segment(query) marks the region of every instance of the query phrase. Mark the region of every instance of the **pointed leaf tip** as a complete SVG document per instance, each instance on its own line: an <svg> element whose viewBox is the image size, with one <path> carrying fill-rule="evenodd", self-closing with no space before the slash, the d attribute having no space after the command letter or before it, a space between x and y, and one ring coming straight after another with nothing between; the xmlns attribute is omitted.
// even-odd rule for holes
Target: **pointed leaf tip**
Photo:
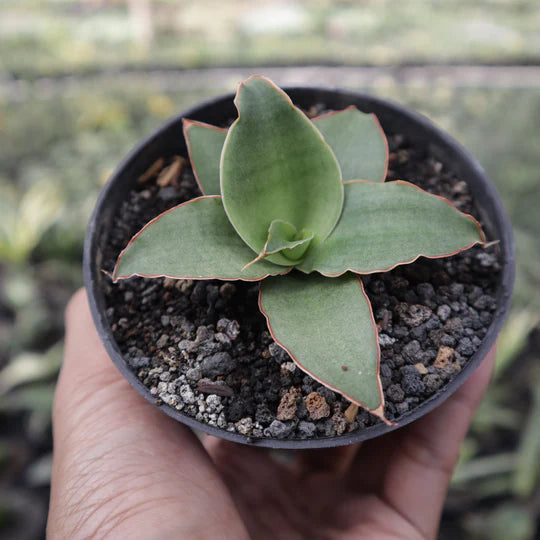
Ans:
<svg viewBox="0 0 540 540"><path fill-rule="evenodd" d="M269 228L267 240L263 249L258 256L244 267L245 269L258 261L277 253L282 254L284 258L288 261L287 266L299 263L301 258L307 250L314 236L312 232L308 231L302 231L298 232L294 226L282 220L273 220Z"/></svg>
<svg viewBox="0 0 540 540"><path fill-rule="evenodd" d="M346 195L344 209L338 225L327 240L311 249L298 268L306 273L317 271L329 277L339 276L348 271L363 274L390 270L398 265L412 262L422 256L428 258L439 258L453 255L485 241L485 236L478 222L471 216L461 212L447 200L424 191L413 184L401 181L378 183L356 181L345 184Z"/></svg>
<svg viewBox="0 0 540 540"><path fill-rule="evenodd" d="M328 236L339 218L343 202L343 188L339 166L332 151L319 132L302 112L294 106L288 96L268 80L260 77L253 77L241 84L235 100L240 115L229 130L221 156L221 189L225 210L233 226L245 242L257 253L261 253L267 240L269 225L275 220L284 220L299 230L305 229L313 232L315 241L321 241ZM280 252L268 257L271 262L284 265L289 263Z"/></svg>
<svg viewBox="0 0 540 540"><path fill-rule="evenodd" d="M186 142L189 157L195 178L200 189L203 195L220 195L220 159L223 146L228 130L208 124L184 118L182 121L184 137Z"/></svg>
<svg viewBox="0 0 540 540"><path fill-rule="evenodd" d="M287 273L291 268L275 265L267 261L260 261L244 271L241 270L253 257L253 252L238 236L230 224L225 213L219 196L207 196L197 198L170 209L152 220L132 238L118 258L113 275L114 282L134 276L149 277L164 277L194 279L212 279L258 281L268 276Z"/></svg>
<svg viewBox="0 0 540 540"><path fill-rule="evenodd" d="M344 182L351 180L364 180L376 182L384 182L387 174L389 153L387 140L383 130L375 114L362 113L354 105L343 110L330 112L313 119L313 123L333 150L340 165Z"/></svg>
<svg viewBox="0 0 540 540"><path fill-rule="evenodd" d="M384 421L390 423L384 416L384 399L380 377L380 352L378 344L377 330L373 317L371 306L358 277L350 274L334 279L328 279L316 274L305 276L299 273L291 273L285 279L269 278L261 282L259 304L273 338L287 351L299 367L322 384L343 395L352 402L376 415Z"/></svg>

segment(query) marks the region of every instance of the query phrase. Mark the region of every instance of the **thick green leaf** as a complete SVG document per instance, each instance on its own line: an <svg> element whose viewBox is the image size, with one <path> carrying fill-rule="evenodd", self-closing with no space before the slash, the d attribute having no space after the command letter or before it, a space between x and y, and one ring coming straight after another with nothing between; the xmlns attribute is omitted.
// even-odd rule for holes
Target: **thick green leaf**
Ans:
<svg viewBox="0 0 540 540"><path fill-rule="evenodd" d="M302 112L292 104L290 98L270 81L262 77L252 77L240 85L235 102L240 115L229 130L221 157L221 192L226 213L237 232L254 251L260 253L265 245L270 224L277 219L290 223L298 230L304 229L314 232L314 242L320 242L329 235L339 218L343 202L343 188L339 166L332 151L319 132ZM286 258L279 252L267 258L276 263L287 264Z"/></svg>
<svg viewBox="0 0 540 540"><path fill-rule="evenodd" d="M313 119L314 124L321 133L334 152L341 168L343 181L356 180L364 180L376 182L383 182L386 177L388 162L388 144L383 131L375 115L360 112L356 107L351 106L343 110L332 112Z"/></svg>
<svg viewBox="0 0 540 540"><path fill-rule="evenodd" d="M297 260L304 254L314 236L313 232L304 230L298 232L291 224L281 220L274 220L271 224L269 229L267 242L265 248L267 253L271 254L280 251L290 260Z"/></svg>
<svg viewBox="0 0 540 540"><path fill-rule="evenodd" d="M268 233L267 241L262 251L248 266L257 261L279 252L289 261L289 265L300 263L301 258L307 250L314 235L309 231L302 231L298 232L294 226L282 220L274 220L271 224Z"/></svg>
<svg viewBox="0 0 540 540"><path fill-rule="evenodd" d="M388 163L388 147L385 135L375 115L360 112L356 107L351 106L341 111L334 111L312 119L316 127L333 150L341 169L343 181L358 179L378 182L385 180ZM184 133L193 170L201 191L207 195L220 195L220 177L219 168L222 149L227 133L226 129L193 120L183 119Z"/></svg>
<svg viewBox="0 0 540 540"><path fill-rule="evenodd" d="M114 280L129 278L133 276L154 277L166 276L175 278L243 280L250 281L260 280L267 276L286 273L288 269L263 260L243 269L253 258L253 252L240 238L233 229L224 211L220 196L208 196L194 199L165 212L150 222L138 233L134 236L126 248L119 256L113 275Z"/></svg>
<svg viewBox="0 0 540 540"><path fill-rule="evenodd" d="M226 136L227 130L203 123L187 119L183 119L183 130L193 171L199 187L204 195L220 195L220 172L219 170L221 153Z"/></svg>
<svg viewBox="0 0 540 540"><path fill-rule="evenodd" d="M259 303L273 337L291 356L299 367L321 383L388 422L384 417L384 401L379 373L380 359L377 330L374 321L370 304L363 290L362 284L358 277L350 274L334 279L328 279L316 274L306 276L296 272L281 278L268 278L261 283Z"/></svg>
<svg viewBox="0 0 540 540"><path fill-rule="evenodd" d="M345 184L345 202L341 219L333 232L325 242L312 248L298 268L305 272L317 271L328 276L338 276L349 270L358 273L368 273L386 271L400 264L409 263L420 257L437 258L452 255L476 244L486 242L480 226L474 218L459 211L445 199L430 194L407 182L396 181L385 183L353 182Z"/></svg>

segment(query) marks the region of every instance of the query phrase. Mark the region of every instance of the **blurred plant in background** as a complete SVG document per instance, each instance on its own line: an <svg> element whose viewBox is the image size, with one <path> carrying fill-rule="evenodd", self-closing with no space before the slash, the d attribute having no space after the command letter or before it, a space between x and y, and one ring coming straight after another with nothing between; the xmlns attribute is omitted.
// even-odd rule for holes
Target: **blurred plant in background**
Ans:
<svg viewBox="0 0 540 540"><path fill-rule="evenodd" d="M235 84L255 71L269 75L281 85L306 84L339 85L389 98L422 111L461 141L482 163L497 185L514 225L518 252L518 273L514 309L500 339L495 378L464 445L445 510L441 538L525 540L534 538L540 515L540 221L540 128L540 68L532 68L526 81L508 66L492 70L413 67L423 63L533 64L540 62L540 4L531 0L512 1L420 0L399 3L388 0L289 2L134 0L26 0L5 0L0 7L0 247L0 537L42 538L51 462L50 414L55 380L61 362L64 306L73 291L82 284L81 262L84 231L97 196L115 166L135 144L168 117L205 98L234 90ZM248 66L310 62L378 66L374 68L252 68ZM409 68L384 67L396 62L411 64ZM216 68L229 63L239 68Z"/></svg>
<svg viewBox="0 0 540 540"><path fill-rule="evenodd" d="M530 0L485 0L474 2L467 0L411 0L404 2L389 0L310 0L253 2L249 0L207 0L196 2L185 0L29 0L4 0L0 22L0 47L11 52L1 60L4 70L21 75L31 76L100 69L107 67L150 65L192 67L209 66L329 62L354 65L386 65L394 63L445 62L524 63L540 58L540 41L538 37L539 4Z"/></svg>

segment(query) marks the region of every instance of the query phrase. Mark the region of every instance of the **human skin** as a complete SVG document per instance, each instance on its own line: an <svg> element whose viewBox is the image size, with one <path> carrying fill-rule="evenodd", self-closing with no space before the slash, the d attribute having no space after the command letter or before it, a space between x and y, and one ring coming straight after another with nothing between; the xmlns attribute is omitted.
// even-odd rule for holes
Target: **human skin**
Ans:
<svg viewBox="0 0 540 540"><path fill-rule="evenodd" d="M139 396L115 368L102 345L93 324L85 291L78 291L66 310L66 338L65 355L54 402L54 462L47 536L51 539L121 538L144 539L315 539L423 540L436 538L448 485L468 426L487 386L494 364L494 350L464 385L442 405L418 421L382 437L360 444L328 450L297 451L290 463L280 464L269 451L206 437L202 442L185 426L174 421Z"/></svg>

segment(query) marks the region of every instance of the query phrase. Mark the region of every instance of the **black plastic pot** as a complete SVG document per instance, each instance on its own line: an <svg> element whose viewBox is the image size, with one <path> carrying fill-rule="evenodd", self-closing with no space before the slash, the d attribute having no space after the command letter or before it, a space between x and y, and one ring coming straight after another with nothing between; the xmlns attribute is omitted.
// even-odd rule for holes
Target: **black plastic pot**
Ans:
<svg viewBox="0 0 540 540"><path fill-rule="evenodd" d="M402 417L396 427L390 427L381 423L350 434L333 437L308 440L249 439L242 435L204 424L183 413L164 405L162 410L175 419L195 429L232 441L268 447L297 449L330 447L349 444L380 436L420 418L442 403L461 386L478 366L493 345L509 310L515 273L513 239L509 221L496 190L479 163L472 157L453 139L424 117L393 103L370 96L348 91L313 88L284 88L295 104L305 109L319 103L335 111L354 104L362 111L376 113L385 131L403 134L414 144L429 148L432 154L468 184L484 223L488 238L499 239L502 257L497 293L497 312L479 348L457 376L439 392ZM105 303L101 285L102 279L106 279L101 271L102 255L115 214L138 178L159 158L187 153L182 130L181 118L185 117L220 126L236 116L232 93L201 104L173 118L137 146L118 167L101 194L88 227L84 251L84 277L93 316L100 336L112 360L134 388L147 400L154 403L154 399L150 392L129 368L116 343L105 313Z"/></svg>

